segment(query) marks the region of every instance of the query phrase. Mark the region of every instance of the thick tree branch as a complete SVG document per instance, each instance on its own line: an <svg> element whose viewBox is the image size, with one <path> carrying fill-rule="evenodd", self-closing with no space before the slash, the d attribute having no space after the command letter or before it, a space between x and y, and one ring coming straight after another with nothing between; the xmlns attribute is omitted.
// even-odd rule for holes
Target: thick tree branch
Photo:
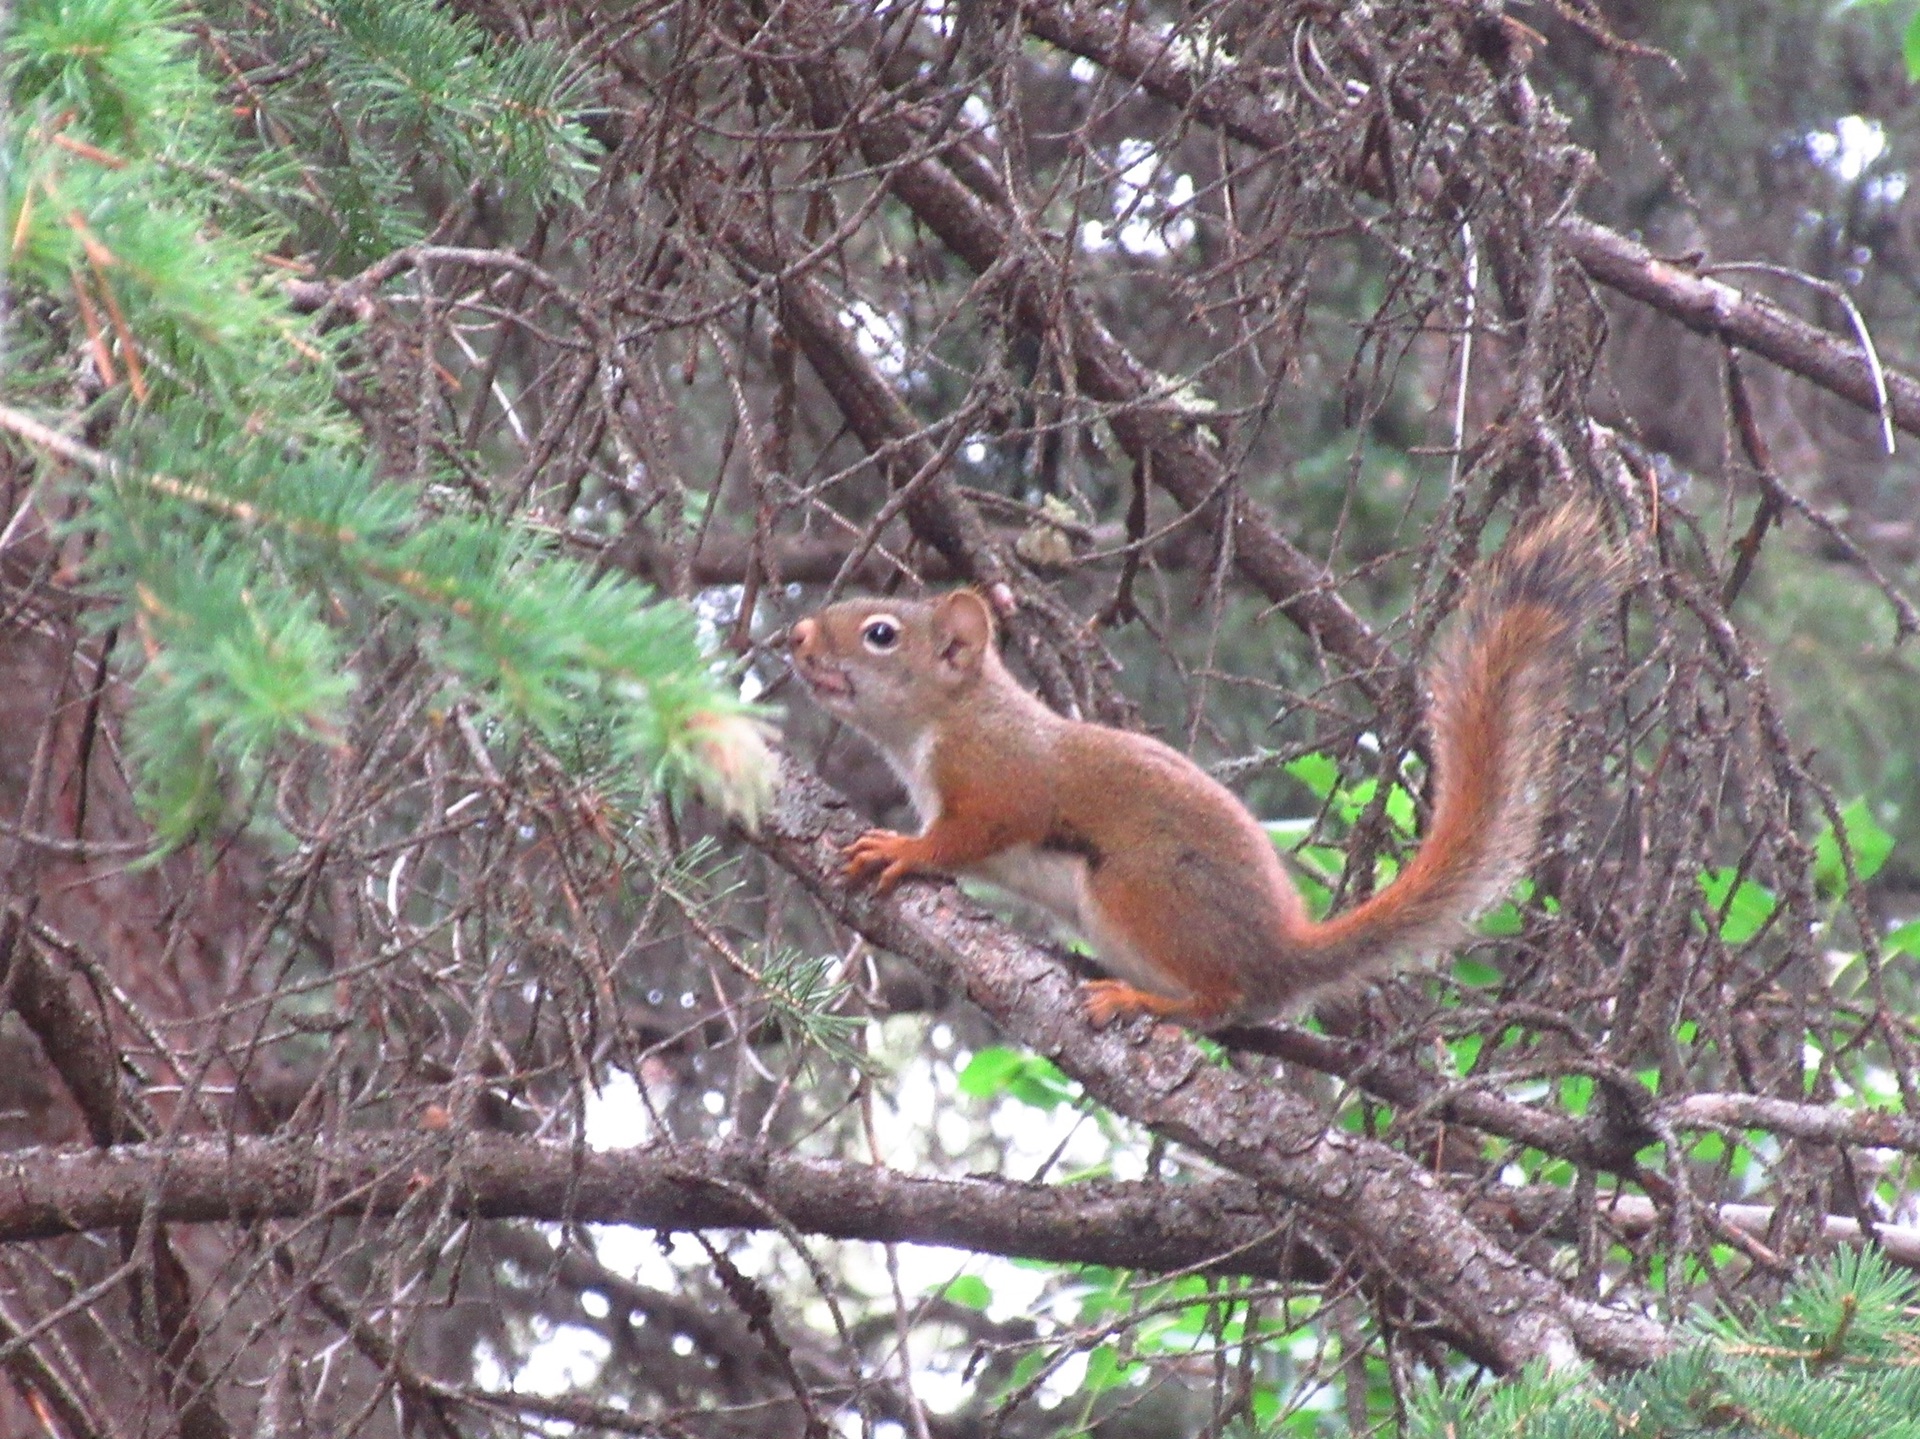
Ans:
<svg viewBox="0 0 1920 1439"><path fill-rule="evenodd" d="M1157 1272L1196 1269L1268 1279L1325 1279L1329 1269L1246 1182L1029 1184L992 1178L928 1179L870 1165L750 1152L742 1147L654 1144L612 1153L492 1134L456 1139L419 1133L395 1133L140 1144L89 1152L19 1151L0 1157L0 1243L34 1240L137 1223L149 1205L163 1223L248 1222L322 1214L388 1215L417 1202L421 1186L445 1181L449 1211L472 1216L633 1225L662 1230L769 1227L773 1215L800 1232L841 1239L942 1245L1058 1263L1084 1263Z"/></svg>
<svg viewBox="0 0 1920 1439"><path fill-rule="evenodd" d="M844 1239L946 1245L1014 1257L1165 1272L1194 1269L1270 1280L1321 1281L1331 1272L1322 1258L1279 1224L1256 1186L1235 1178L1178 1185L1154 1183L1027 1184L990 1178L926 1179L863 1164L750 1154L736 1146L649 1146L608 1153L490 1134L458 1142L414 1132L332 1137L129 1145L80 1153L28 1150L0 1159L0 1243L135 1225L150 1205L157 1221L170 1224L306 1218L322 1213L388 1215L413 1202L430 1175L449 1176L451 1212L494 1218L569 1219L655 1228L765 1228L772 1212L803 1232ZM1862 1116L1740 1095L1697 1095L1671 1107L1672 1120L1760 1125L1801 1137L1916 1147L1910 1124L1888 1116ZM1514 1227L1570 1240L1567 1191L1554 1189L1475 1195ZM1902 1264L1920 1265L1920 1232L1881 1225L1868 1237L1857 1220L1829 1215L1824 1230L1835 1243L1874 1239ZM1601 1202L1604 1219L1631 1237L1661 1222L1659 1209L1644 1196L1619 1195ZM1724 1222L1762 1236L1774 1212L1765 1206L1720 1206Z"/></svg>
<svg viewBox="0 0 1920 1439"><path fill-rule="evenodd" d="M1896 1149L1909 1153L1920 1153L1920 1122L1906 1116L1878 1110L1848 1109L1748 1094L1707 1092L1685 1096L1661 1107L1660 1118L1678 1129L1721 1128L1757 1129L1816 1143Z"/></svg>
<svg viewBox="0 0 1920 1439"><path fill-rule="evenodd" d="M18 908L9 905L0 921L0 966L4 966L5 996L38 1040L45 1055L80 1110L93 1143L101 1147L144 1138L151 1130L151 1118L141 1113L121 1086L117 1058L108 1034L92 1012L78 1003L63 977L55 971L45 954L25 935Z"/></svg>
<svg viewBox="0 0 1920 1439"><path fill-rule="evenodd" d="M1569 216L1554 231L1561 247L1600 283L1644 303L1697 332L1760 356L1875 414L1881 409L1872 371L1858 344L1800 319L1763 296L1749 293L1686 266L1659 259L1638 243L1581 217ZM1896 427L1920 435L1920 380L1883 366L1889 412Z"/></svg>

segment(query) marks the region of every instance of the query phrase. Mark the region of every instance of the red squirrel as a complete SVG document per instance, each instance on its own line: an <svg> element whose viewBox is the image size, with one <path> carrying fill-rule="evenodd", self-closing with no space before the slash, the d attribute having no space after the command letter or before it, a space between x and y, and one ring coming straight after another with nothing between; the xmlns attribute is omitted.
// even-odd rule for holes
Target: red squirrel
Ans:
<svg viewBox="0 0 1920 1439"><path fill-rule="evenodd" d="M837 603L794 625L789 637L790 664L825 710L871 738L904 783L925 828L916 836L873 828L848 847L847 873L856 880L877 872L881 893L916 872L956 873L985 879L1034 901L1088 939L1112 977L1082 986L1089 1018L1097 1024L1148 1013L1202 1027L1285 1015L1320 987L1433 956L1463 938L1473 917L1500 900L1528 865L1551 791L1579 627L1617 590L1621 565L1589 508L1576 502L1522 529L1474 577L1427 673L1433 781L1431 825L1416 855L1383 891L1326 921L1311 920L1268 835L1236 797L1183 755L1150 736L1059 716L1018 683L998 656L992 610L979 594L961 589L931 600L859 599Z"/></svg>

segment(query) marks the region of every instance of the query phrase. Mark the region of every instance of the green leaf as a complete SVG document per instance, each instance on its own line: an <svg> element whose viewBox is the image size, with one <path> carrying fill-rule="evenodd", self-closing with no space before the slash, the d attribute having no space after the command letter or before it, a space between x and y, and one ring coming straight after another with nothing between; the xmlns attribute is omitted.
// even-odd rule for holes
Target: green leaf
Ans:
<svg viewBox="0 0 1920 1439"><path fill-rule="evenodd" d="M1112 1345L1102 1344L1089 1351L1083 1391L1092 1394L1104 1392L1124 1384L1128 1366Z"/></svg>
<svg viewBox="0 0 1920 1439"><path fill-rule="evenodd" d="M1317 798L1324 800L1331 796L1339 781L1340 775L1338 764L1328 755L1316 752L1299 756L1283 765L1284 771L1305 785Z"/></svg>
<svg viewBox="0 0 1920 1439"><path fill-rule="evenodd" d="M1454 980L1461 985L1474 988L1496 988L1504 981L1501 971L1495 966L1485 961L1468 957L1454 959L1451 969Z"/></svg>
<svg viewBox="0 0 1920 1439"><path fill-rule="evenodd" d="M1714 914L1719 916L1719 935L1728 944L1741 944L1752 938L1772 916L1777 906L1777 898L1771 891L1751 880L1740 880L1735 888L1737 871L1731 868L1720 868L1701 875L1700 885Z"/></svg>
<svg viewBox="0 0 1920 1439"><path fill-rule="evenodd" d="M1310 915L1315 918L1325 917L1331 905L1332 891L1330 886L1317 877L1303 870L1296 870L1293 876L1296 887Z"/></svg>
<svg viewBox="0 0 1920 1439"><path fill-rule="evenodd" d="M1471 1073L1485 1043L1484 1036L1476 1034L1457 1036L1447 1042L1453 1061L1453 1071L1457 1076Z"/></svg>
<svg viewBox="0 0 1920 1439"><path fill-rule="evenodd" d="M1128 1312L1135 1303L1129 1292L1129 1272L1105 1266L1089 1265L1080 1270L1085 1285L1078 1308L1078 1322L1084 1325L1096 1324L1108 1317Z"/></svg>
<svg viewBox="0 0 1920 1439"><path fill-rule="evenodd" d="M1902 39L1902 53L1908 75L1910 80L1920 80L1920 13L1917 13L1909 22Z"/></svg>
<svg viewBox="0 0 1920 1439"><path fill-rule="evenodd" d="M962 1069L956 1081L961 1092L980 1098L995 1097L1003 1092L1011 1076L1018 1070L1023 1058L1019 1052L1005 1047L993 1046L976 1052Z"/></svg>
<svg viewBox="0 0 1920 1439"><path fill-rule="evenodd" d="M1509 901L1502 903L1482 916L1478 923L1478 928L1483 935L1493 938L1511 937L1520 933L1524 927L1519 906Z"/></svg>
<svg viewBox="0 0 1920 1439"><path fill-rule="evenodd" d="M1902 953L1914 956L1920 956L1920 920L1913 920L1897 927L1884 937L1882 943L1884 951L1889 954Z"/></svg>
<svg viewBox="0 0 1920 1439"><path fill-rule="evenodd" d="M1270 1426L1279 1415L1282 1401L1278 1387L1270 1384L1255 1384L1250 1399L1250 1406L1255 1423L1261 1427Z"/></svg>
<svg viewBox="0 0 1920 1439"><path fill-rule="evenodd" d="M1874 819L1866 800L1862 796L1840 810L1840 823L1854 862L1854 872L1860 882L1865 883L1874 877L1884 865L1894 846L1894 839ZM1814 875L1820 891L1829 897L1837 897L1845 891L1846 877L1839 841L1832 826L1828 826L1814 841Z"/></svg>
<svg viewBox="0 0 1920 1439"><path fill-rule="evenodd" d="M1073 1102L1077 1096L1077 1089L1056 1066L1046 1059L1001 1046L994 1046L977 1052L962 1070L956 1082L962 1092L978 1098L1008 1097L1035 1108L1052 1109Z"/></svg>
<svg viewBox="0 0 1920 1439"><path fill-rule="evenodd" d="M1369 777L1334 795L1333 808L1345 824L1351 825L1357 821L1372 802L1378 787L1377 778Z"/></svg>
<svg viewBox="0 0 1920 1439"><path fill-rule="evenodd" d="M963 1274L950 1281L942 1292L942 1297L955 1304L982 1312L989 1307L993 1298L990 1286L979 1275Z"/></svg>
<svg viewBox="0 0 1920 1439"><path fill-rule="evenodd" d="M1296 851L1296 858L1301 862L1312 866L1315 872L1331 880L1336 878L1343 872L1346 862L1346 852L1335 846L1320 844L1306 846Z"/></svg>

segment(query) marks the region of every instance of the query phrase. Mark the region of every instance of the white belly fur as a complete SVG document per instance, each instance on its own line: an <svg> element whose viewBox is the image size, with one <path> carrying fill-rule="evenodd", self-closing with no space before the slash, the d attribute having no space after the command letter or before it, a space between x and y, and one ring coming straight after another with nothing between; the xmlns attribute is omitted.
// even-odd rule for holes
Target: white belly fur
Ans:
<svg viewBox="0 0 1920 1439"><path fill-rule="evenodd" d="M1172 994L1164 977L1146 964L1119 936L1104 929L1088 896L1088 861L1080 854L1025 845L1008 849L965 871L969 877L982 879L1034 903L1092 944L1104 970L1145 990Z"/></svg>
<svg viewBox="0 0 1920 1439"><path fill-rule="evenodd" d="M1068 926L1092 939L1082 918L1086 911L1087 862L1083 856L1056 850L1044 850L1024 844L1001 852L966 871L970 876L982 879L1035 903Z"/></svg>

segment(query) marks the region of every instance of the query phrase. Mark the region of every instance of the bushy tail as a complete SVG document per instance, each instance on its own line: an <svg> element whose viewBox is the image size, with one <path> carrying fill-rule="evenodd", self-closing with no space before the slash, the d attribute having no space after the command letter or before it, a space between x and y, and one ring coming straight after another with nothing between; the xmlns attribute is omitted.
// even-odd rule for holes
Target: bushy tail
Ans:
<svg viewBox="0 0 1920 1439"><path fill-rule="evenodd" d="M1295 973L1311 988L1390 966L1414 963L1439 953L1463 938L1472 919L1501 900L1530 864L1543 814L1552 796L1578 630L1617 591L1624 567L1587 504L1570 503L1518 533L1474 576L1453 625L1430 666L1428 719L1435 773L1433 815L1428 834L1415 857L1387 888L1349 912L1303 928L1293 955Z"/></svg>

